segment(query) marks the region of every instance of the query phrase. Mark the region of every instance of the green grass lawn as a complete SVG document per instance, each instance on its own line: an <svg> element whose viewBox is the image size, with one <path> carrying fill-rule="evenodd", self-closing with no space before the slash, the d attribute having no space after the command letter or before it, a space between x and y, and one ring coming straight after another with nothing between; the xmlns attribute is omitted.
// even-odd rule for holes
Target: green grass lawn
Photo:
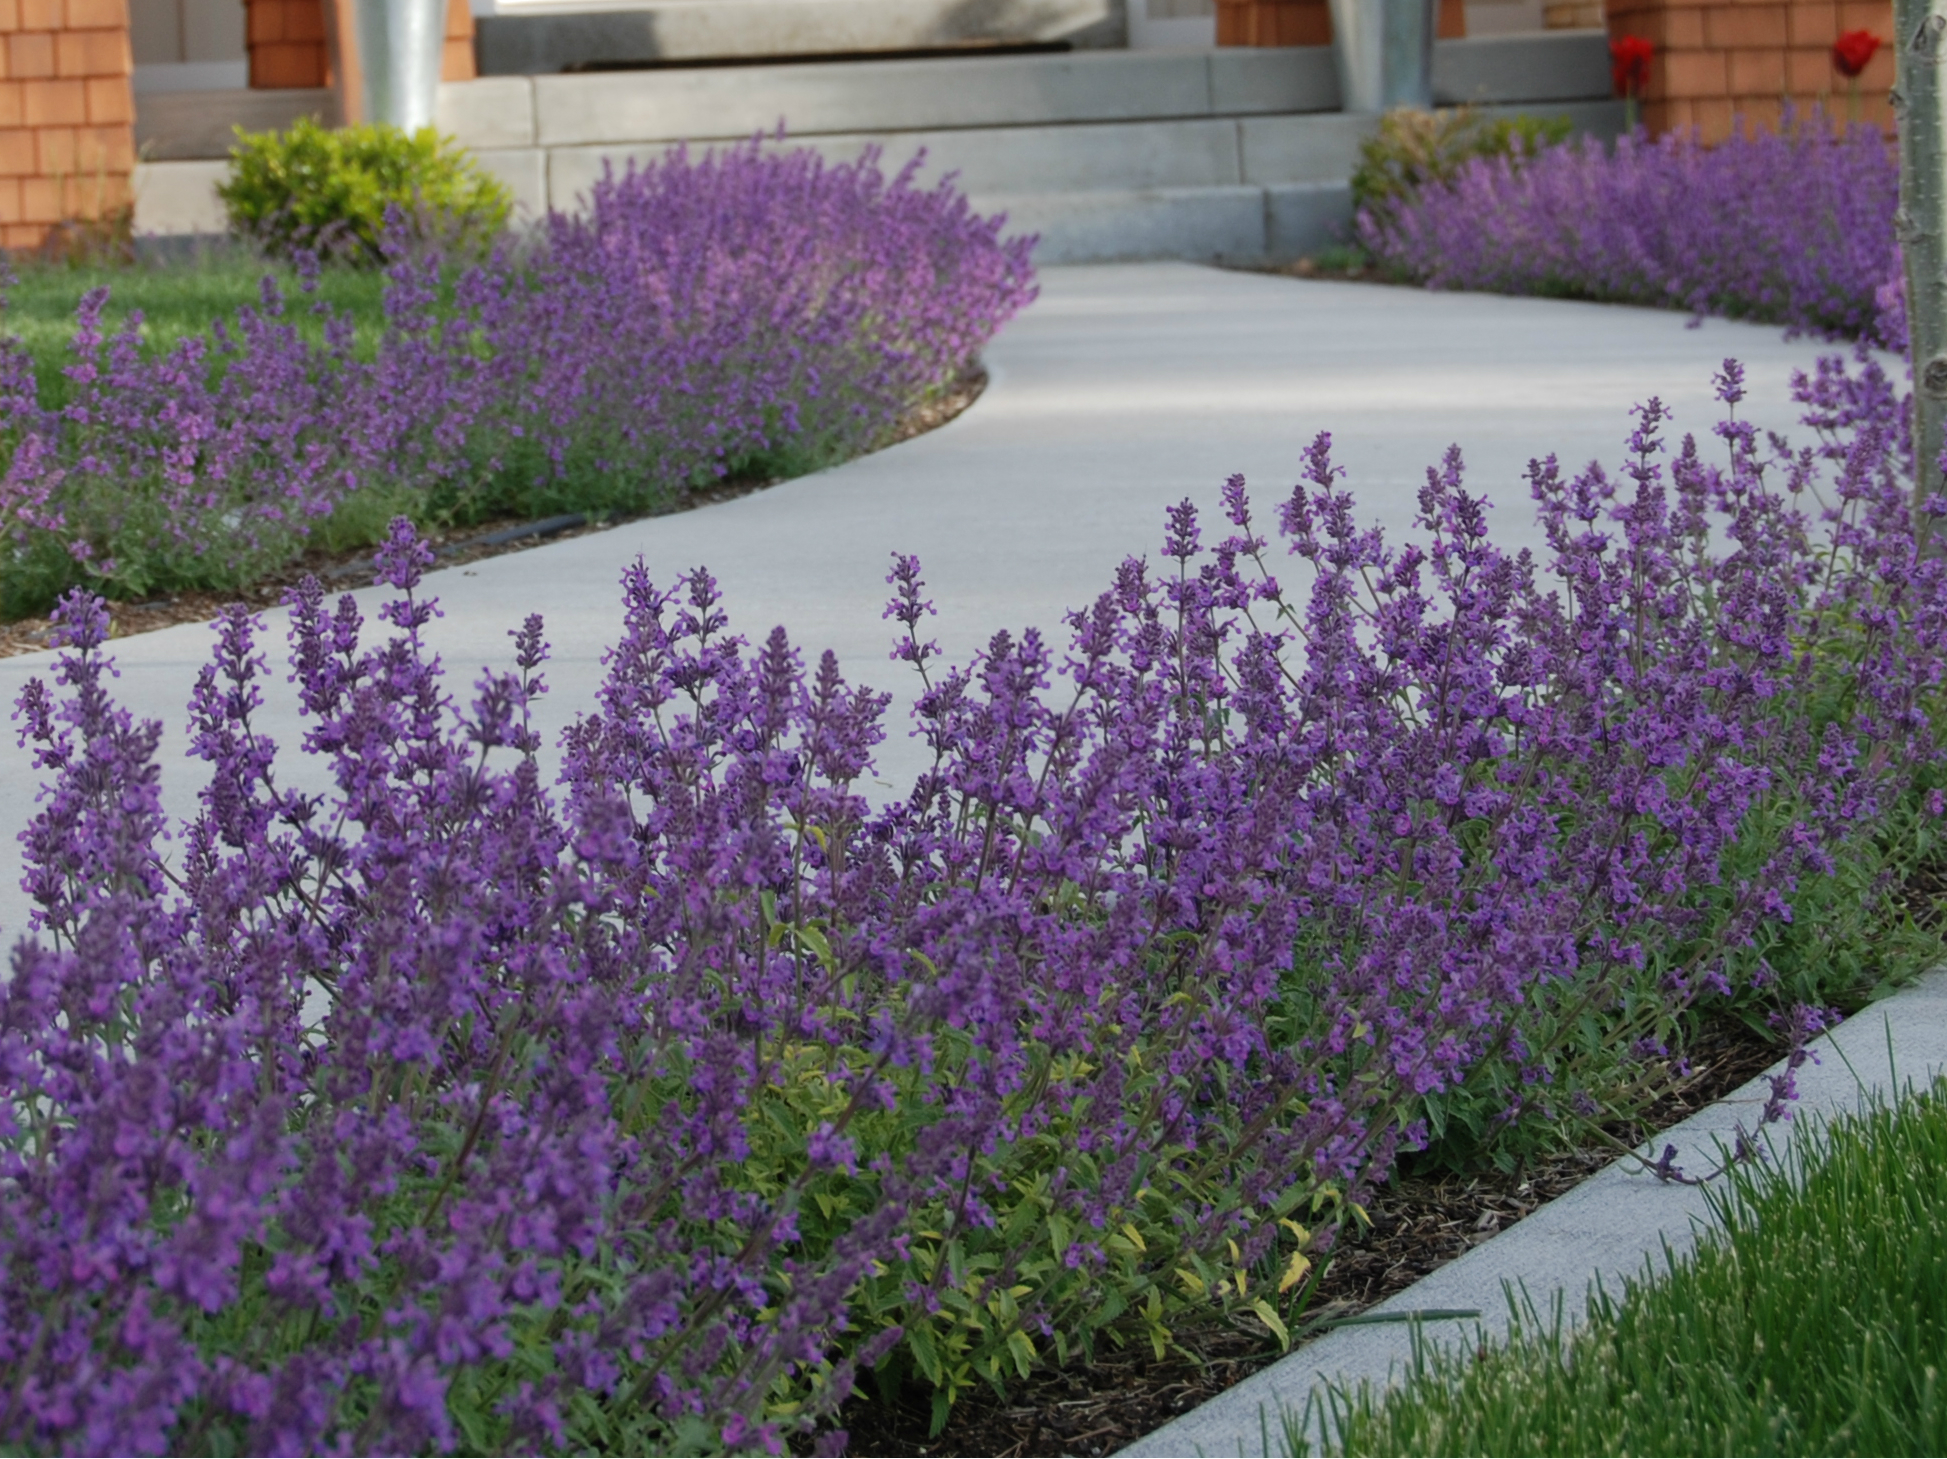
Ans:
<svg viewBox="0 0 1947 1459"><path fill-rule="evenodd" d="M71 361L68 346L74 331L76 306L88 290L106 285L111 291L103 322L112 333L134 309L142 311L142 334L150 349L165 350L189 335L209 335L214 319L233 320L238 307L259 302L262 277L272 275L286 296L288 318L315 341L323 342L323 322L310 312L294 271L285 265L267 263L242 251L222 247L190 259L160 263L71 265L23 260L14 263L15 281L5 288L0 333L16 335L34 359L43 405L56 406L65 401L67 381L61 371ZM315 296L358 320L356 347L364 358L372 358L383 330L383 272L335 268L323 272Z"/></svg>
<svg viewBox="0 0 1947 1459"><path fill-rule="evenodd" d="M1450 1351L1431 1351L1413 1381L1382 1399L1366 1391L1342 1404L1342 1453L1356 1455L1512 1455L1777 1454L1937 1455L1947 1449L1947 1084L1924 1096L1836 1124L1806 1140L1802 1183L1767 1167L1739 1169L1715 1204L1724 1224L1688 1258L1627 1285L1620 1298L1599 1294L1585 1329L1562 1339L1559 1324L1524 1313L1507 1340L1473 1363Z"/></svg>

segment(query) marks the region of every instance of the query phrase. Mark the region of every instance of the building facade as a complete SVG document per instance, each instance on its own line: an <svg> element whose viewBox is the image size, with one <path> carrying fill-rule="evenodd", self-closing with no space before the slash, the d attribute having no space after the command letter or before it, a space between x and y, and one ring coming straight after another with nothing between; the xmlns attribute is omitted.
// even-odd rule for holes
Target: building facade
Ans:
<svg viewBox="0 0 1947 1459"><path fill-rule="evenodd" d="M307 92L325 110L332 84L330 26L347 0L0 0L0 247L39 247L61 225L115 226L129 217L138 107L184 115L248 92ZM1735 123L1775 127L1788 109L1822 105L1828 114L1886 125L1894 57L1884 44L1853 82L1834 69L1833 42L1848 30L1889 38L1892 0L1605 0L1542 0L1441 0L1439 33L1447 37L1605 23L1612 38L1634 35L1655 47L1641 96L1642 120L1652 132L1694 126L1708 142L1728 136ZM1327 0L1100 0L1094 7L1110 17L1110 42L1266 46L1324 45L1332 38ZM459 81L476 75L475 14L522 15L573 10L535 0L450 0L444 75ZM1101 44L1104 22L1096 21L1086 43Z"/></svg>

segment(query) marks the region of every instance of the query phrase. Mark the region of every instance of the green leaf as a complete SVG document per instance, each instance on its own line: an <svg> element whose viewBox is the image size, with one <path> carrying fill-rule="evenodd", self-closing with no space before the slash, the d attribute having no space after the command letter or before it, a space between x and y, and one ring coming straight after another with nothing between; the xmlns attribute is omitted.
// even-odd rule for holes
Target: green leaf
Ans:
<svg viewBox="0 0 1947 1459"><path fill-rule="evenodd" d="M1013 1357L1016 1370L1019 1376L1024 1379L1029 1376L1038 1358L1037 1352L1033 1344L1026 1334L1017 1328L1009 1332L1006 1343L1009 1353Z"/></svg>
<svg viewBox="0 0 1947 1459"><path fill-rule="evenodd" d="M906 1339L916 1365L924 1379L937 1387L944 1386L946 1379L939 1352L929 1327L923 1322L918 1322L907 1329Z"/></svg>

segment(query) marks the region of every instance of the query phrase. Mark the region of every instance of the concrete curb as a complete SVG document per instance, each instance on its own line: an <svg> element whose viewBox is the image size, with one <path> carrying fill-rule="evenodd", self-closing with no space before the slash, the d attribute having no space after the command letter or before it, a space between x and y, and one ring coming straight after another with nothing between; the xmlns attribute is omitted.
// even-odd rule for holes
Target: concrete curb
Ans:
<svg viewBox="0 0 1947 1459"><path fill-rule="evenodd" d="M1480 1319L1428 1321L1421 1325L1426 1339L1450 1342L1506 1332L1509 1288L1524 1290L1539 1311L1548 1312L1560 1293L1570 1319L1580 1318L1583 1298L1598 1278L1612 1291L1667 1248L1677 1256L1689 1251L1710 1213L1701 1188L1659 1182L1626 1159L1608 1167L1555 1201L1374 1309L1377 1313L1475 1308ZM1125 1456L1258 1456L1286 1454L1281 1413L1299 1413L1329 1385L1346 1390L1393 1383L1412 1366L1413 1328L1400 1323L1342 1328L1308 1345L1119 1452ZM1940 968L1863 1011L1811 1045L1818 1061L1799 1070L1797 1118L1853 1111L1865 1095L1904 1092L1947 1070L1947 968ZM1677 1164L1696 1175L1713 1167L1740 1127L1751 1128L1770 1091L1762 1075L1719 1103L1660 1134L1642 1148L1653 1158L1674 1144Z"/></svg>

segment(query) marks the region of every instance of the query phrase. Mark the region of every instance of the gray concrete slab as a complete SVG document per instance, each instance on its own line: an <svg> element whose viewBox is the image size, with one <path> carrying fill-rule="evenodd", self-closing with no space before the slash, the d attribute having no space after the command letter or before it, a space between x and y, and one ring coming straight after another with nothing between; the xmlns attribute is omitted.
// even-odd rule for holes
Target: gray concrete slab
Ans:
<svg viewBox="0 0 1947 1459"><path fill-rule="evenodd" d="M548 154L545 150L529 147L514 147L503 149L483 148L474 152L474 159L482 169L506 185L511 195L514 211L514 223L518 227L535 225L545 220L549 210L548 179Z"/></svg>
<svg viewBox="0 0 1947 1459"><path fill-rule="evenodd" d="M1506 1334L1510 1291L1549 1313L1559 1294L1570 1321L1580 1320L1593 1282L1617 1292L1623 1279L1662 1269L1663 1251L1682 1257L1711 1219L1703 1188L1658 1181L1638 1161L1622 1160L1374 1310L1378 1313L1478 1309L1480 1320L1428 1320L1419 1325L1426 1340L1469 1350L1482 1338ZM1413 1327L1405 1323L1339 1328L1121 1451L1122 1456L1256 1456L1286 1454L1284 1413L1321 1412L1327 1384L1348 1393L1365 1383L1384 1388L1412 1371ZM1801 1067L1792 1125L1766 1133L1775 1155L1788 1158L1792 1131L1857 1108L1868 1093L1886 1096L1924 1086L1947 1069L1947 970L1936 970L1814 1042L1818 1064ZM1647 1142L1640 1153L1653 1159L1674 1144L1677 1165L1693 1176L1714 1170L1741 1127L1752 1131L1770 1090L1762 1075L1723 1101Z"/></svg>
<svg viewBox="0 0 1947 1459"><path fill-rule="evenodd" d="M285 130L301 117L311 117L328 126L336 123L337 102L333 92L323 88L284 88L280 89L161 92L135 93L134 142L138 156L146 162L227 158L236 140L235 129L254 132Z"/></svg>
<svg viewBox="0 0 1947 1459"><path fill-rule="evenodd" d="M1339 180L1274 184L1265 186L1266 258L1280 262L1295 259L1344 242L1349 238L1353 216L1350 184Z"/></svg>
<svg viewBox="0 0 1947 1459"><path fill-rule="evenodd" d="M811 64L536 77L534 85L538 142L547 146L740 137L776 129L781 119L792 135L1004 126L1029 126L1211 115L1210 65L1200 53L1122 52L884 61L847 65Z"/></svg>
<svg viewBox="0 0 1947 1459"><path fill-rule="evenodd" d="M922 179L929 182L953 171L962 189L973 194L1232 186L1239 182L1237 122L1208 118L1191 120L815 136L791 141L839 162L853 160L870 144L882 147L894 168L923 148L928 156ZM607 163L620 171L632 160L645 162L671 151L667 143L635 146L565 147L549 149L550 203L562 211L575 211ZM1301 118L1322 124L1330 118Z"/></svg>
<svg viewBox="0 0 1947 1459"><path fill-rule="evenodd" d="M1061 40L1078 47L1121 47L1126 41L1125 0L593 0L577 8L480 17L476 27L479 61L484 74L547 74L585 63L854 53Z"/></svg>
<svg viewBox="0 0 1947 1459"><path fill-rule="evenodd" d="M228 174L229 162L209 160L175 160L136 163L132 171L133 229L137 235L219 235L227 232L227 213L216 190Z"/></svg>
<svg viewBox="0 0 1947 1459"><path fill-rule="evenodd" d="M1091 189L1086 191L972 195L969 202L981 214L1005 213L1009 232L1035 233L1040 237L1035 256L1049 264L1168 259L1201 262L1256 262L1264 256L1266 245L1265 190L1254 186L1236 185L1223 187L1132 190Z"/></svg>
<svg viewBox="0 0 1947 1459"><path fill-rule="evenodd" d="M1149 260L1174 260L1248 265L1286 262L1346 240L1352 219L1351 187L1341 180L1262 185L1134 190L1095 189L1067 192L974 194L969 201L981 214L1005 213L1010 230L1039 234L1036 257L1048 264Z"/></svg>
<svg viewBox="0 0 1947 1459"><path fill-rule="evenodd" d="M1443 105L1465 103L1486 104L1578 100L1608 100L1614 93L1606 32L1585 30L1452 40L1436 45L1432 78L1435 103Z"/></svg>
<svg viewBox="0 0 1947 1459"><path fill-rule="evenodd" d="M1297 181L1346 181L1358 167L1360 146L1378 131L1379 118L1373 114L1331 113L1327 114L1247 117L1238 120L1240 180L1256 183L1281 183Z"/></svg>
<svg viewBox="0 0 1947 1459"><path fill-rule="evenodd" d="M1632 404L1657 393L1712 453L1711 374L1728 354L1749 366L1749 417L1765 428L1793 427L1786 375L1814 360L1820 347L1766 328L1712 320L1693 330L1679 314L1556 301L1502 299L1151 264L1047 270L1041 299L990 346L991 386L973 409L939 432L718 507L655 519L433 575L427 584L445 610L432 635L461 689L483 665L506 662L509 632L529 610L544 613L555 654L540 722L549 741L590 701L618 626L617 574L640 553L658 582L702 563L720 576L736 629L758 640L780 622L811 655L830 646L850 677L898 693L875 794L900 794L922 762L905 729L910 671L887 660L891 636L881 615L890 552L919 553L940 615L928 629L953 659L967 661L999 627L1058 629L1065 611L1092 603L1124 557L1157 550L1165 507L1187 495L1214 512L1224 478L1244 472L1267 510L1290 489L1313 434L1330 429L1362 511L1396 539L1410 534L1419 485L1451 442L1463 446L1472 484L1491 499L1497 532L1512 546L1540 545L1522 478L1529 458L1558 452L1569 464L1620 459ZM116 643L124 702L163 723L166 803L178 814L194 810L199 768L182 762L187 694L211 640L206 627L187 626ZM9 849L32 815L37 777L9 735L0 740L0 845ZM279 672L271 681L262 729L294 755L286 783L314 774L294 763L301 727ZM25 680L50 670L46 653L0 660L0 705L11 705ZM0 930L21 928L26 910L9 860L0 860ZM282 664L282 610L267 614L272 664ZM360 593L368 617L381 595Z"/></svg>
<svg viewBox="0 0 1947 1459"><path fill-rule="evenodd" d="M1207 52L1213 110L1220 115L1267 113L1335 111L1340 107L1339 80L1330 46L1281 48L1231 47Z"/></svg>
<svg viewBox="0 0 1947 1459"><path fill-rule="evenodd" d="M465 81L443 83L438 89L435 120L440 130L455 137L463 146L473 149L505 149L530 147L536 144L534 81L524 76L488 76Z"/></svg>

